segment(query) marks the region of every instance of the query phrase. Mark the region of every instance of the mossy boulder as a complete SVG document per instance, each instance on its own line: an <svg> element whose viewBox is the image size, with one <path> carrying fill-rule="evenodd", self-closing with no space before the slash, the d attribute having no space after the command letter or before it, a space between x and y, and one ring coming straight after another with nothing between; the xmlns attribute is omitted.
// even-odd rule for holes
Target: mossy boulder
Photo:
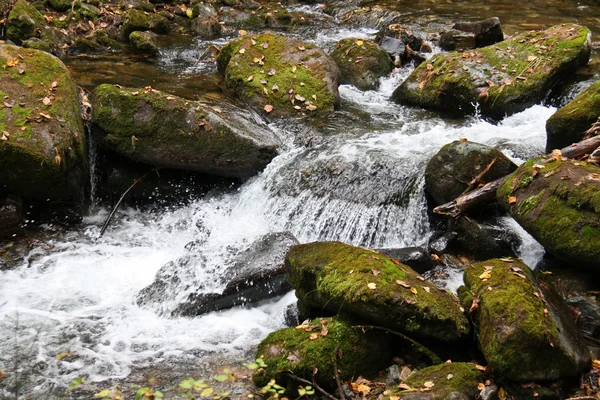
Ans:
<svg viewBox="0 0 600 400"><path fill-rule="evenodd" d="M258 35L246 35L230 42L223 47L217 59L218 70L224 77L225 87L240 99L261 110L267 105L272 106L272 115L297 115L303 113L322 115L332 112L340 103L338 90L339 70L335 63L323 50L294 38L272 34L260 34Z"/></svg>
<svg viewBox="0 0 600 400"><path fill-rule="evenodd" d="M466 268L464 276L465 285L475 299L472 316L478 331L477 335L481 350L490 367L498 374L515 381L522 382L555 380L578 375L590 367L590 355L560 298L546 291L539 286L532 272L524 263L517 259L493 259L471 265Z"/></svg>
<svg viewBox="0 0 600 400"><path fill-rule="evenodd" d="M135 161L157 166L195 171L227 177L248 178L264 168L277 153L279 141L265 125L260 125L255 117L234 107L227 108L225 103L214 107L199 102L190 101L155 90L125 88L105 84L96 88L91 95L93 129L101 145Z"/></svg>
<svg viewBox="0 0 600 400"><path fill-rule="evenodd" d="M582 140L584 135L584 132L590 128L592 124L596 122L600 116L600 81L597 81L581 93L569 103L555 112L546 122L547 142L546 149L548 153L555 149L560 149Z"/></svg>
<svg viewBox="0 0 600 400"><path fill-rule="evenodd" d="M516 221L553 255L567 262L581 267L600 268L600 177L600 167L572 160L563 161L554 157L548 160L539 158L528 161L516 170L497 191L497 199L509 212Z"/></svg>
<svg viewBox="0 0 600 400"><path fill-rule="evenodd" d="M379 84L379 78L387 75L391 73L393 65L390 57L387 52L372 41L363 39L347 38L339 41L336 46L331 55L340 69L341 75L340 83L351 84L362 90L374 90L378 88Z"/></svg>
<svg viewBox="0 0 600 400"><path fill-rule="evenodd" d="M279 2L264 2L263 4L253 3L258 6L253 8L251 4L241 5L239 4L233 4L233 7L224 7L219 10L219 19L223 21L226 26L234 27L240 29L259 29L267 27L272 28L281 28L290 26L292 21L291 15L283 5Z"/></svg>
<svg viewBox="0 0 600 400"><path fill-rule="evenodd" d="M331 389L335 387L334 372L334 357L338 354L342 355L337 364L341 380L348 380L359 376L374 377L378 370L384 368L391 357L389 338L374 331L363 332L361 329L353 328L350 323L338 318L319 318L294 328L281 329L270 334L260 343L257 349L257 357L262 357L267 366L254 374L253 380L257 386L262 387L266 385L270 379L276 378L282 384L287 383L279 374L286 371L312 381L314 369L318 369L315 378L319 385ZM339 352L336 351L339 344Z"/></svg>
<svg viewBox="0 0 600 400"><path fill-rule="evenodd" d="M417 106L461 115L474 113L478 110L485 117L496 120L523 110L543 100L550 89L562 79L570 74L578 67L588 62L591 50L591 33L586 27L572 24L565 24L552 27L546 30L524 33L494 45L467 52L440 53L414 70L408 78L393 93L392 100L403 104Z"/></svg>
<svg viewBox="0 0 600 400"><path fill-rule="evenodd" d="M397 388L393 388L389 391L391 396L400 396L400 398L405 398L406 394L412 392L416 389L425 391L424 395L431 399L447 399L447 396L454 392L461 393L470 399L475 399L479 393L478 385L484 382L484 377L481 371L477 369L475 364L458 362L456 363L448 363L436 365L422 369L410 375L404 383L412 388L409 392L405 392ZM430 382L434 384L432 387L428 388ZM427 381L428 386L424 386Z"/></svg>
<svg viewBox="0 0 600 400"><path fill-rule="evenodd" d="M17 0L10 11L6 24L6 35L7 39L11 40L20 45L23 41L32 37L44 27L45 23L43 16L39 11L25 0Z"/></svg>
<svg viewBox="0 0 600 400"><path fill-rule="evenodd" d="M468 187L468 183L481 173L495 160L491 168L482 178L486 182L490 182L512 172L518 167L511 161L498 149L474 142L464 141L455 141L446 145L435 154L428 163L425 172L425 189L438 205L451 201L464 192Z"/></svg>
<svg viewBox="0 0 600 400"><path fill-rule="evenodd" d="M45 52L8 45L0 45L0 65L4 66L0 71L0 96L3 100L0 110L0 137L5 137L0 142L0 187L4 187L7 191L18 194L25 199L44 201L66 202L81 205L87 180L87 164L84 126L80 113L78 90L68 70L60 60Z"/></svg>
<svg viewBox="0 0 600 400"><path fill-rule="evenodd" d="M151 29L150 22L148 15L144 12L134 8L130 8L125 14L123 18L122 33L124 38L128 39L131 34L135 31L147 31Z"/></svg>
<svg viewBox="0 0 600 400"><path fill-rule="evenodd" d="M134 52L140 53L153 56L158 54L159 51L156 39L157 35L155 33L147 31L143 32L135 31L130 34L129 38L131 47Z"/></svg>
<svg viewBox="0 0 600 400"><path fill-rule="evenodd" d="M46 3L55 10L61 12L71 9L72 5L72 1L70 0L46 0Z"/></svg>
<svg viewBox="0 0 600 400"><path fill-rule="evenodd" d="M296 297L309 306L338 313L345 313L371 321L375 324L402 331L418 337L437 339L443 341L453 341L465 337L469 331L469 325L461 310L457 300L452 294L426 281L409 267L378 252L337 242L317 242L308 244L295 246L286 255L286 265L290 282L296 291Z"/></svg>

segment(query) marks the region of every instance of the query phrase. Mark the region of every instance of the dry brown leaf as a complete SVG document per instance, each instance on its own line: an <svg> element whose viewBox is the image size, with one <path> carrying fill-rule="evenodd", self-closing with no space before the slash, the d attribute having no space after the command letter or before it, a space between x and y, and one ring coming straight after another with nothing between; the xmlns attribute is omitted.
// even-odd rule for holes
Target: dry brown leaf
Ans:
<svg viewBox="0 0 600 400"><path fill-rule="evenodd" d="M328 333L328 329L326 325L324 323L322 326L321 332L321 336L327 336Z"/></svg>
<svg viewBox="0 0 600 400"><path fill-rule="evenodd" d="M479 383L477 387L480 391L485 389L485 384L483 383Z"/></svg>
<svg viewBox="0 0 600 400"><path fill-rule="evenodd" d="M371 282L367 284L367 287L372 290L375 290L377 287L376 283Z"/></svg>
<svg viewBox="0 0 600 400"><path fill-rule="evenodd" d="M372 269L372 273L375 277L376 276L380 275L381 272L378 270L374 268Z"/></svg>
<svg viewBox="0 0 600 400"><path fill-rule="evenodd" d="M486 369L486 367L476 364L475 366L477 370L481 371L485 371Z"/></svg>
<svg viewBox="0 0 600 400"><path fill-rule="evenodd" d="M395 282L399 285L405 288L410 288L410 286L407 282L400 280L396 280Z"/></svg>
<svg viewBox="0 0 600 400"><path fill-rule="evenodd" d="M426 286L421 287L428 293L430 293L430 288Z"/></svg>
<svg viewBox="0 0 600 400"><path fill-rule="evenodd" d="M51 102L50 98L46 97L44 97L42 101L43 104L47 106L51 104Z"/></svg>
<svg viewBox="0 0 600 400"><path fill-rule="evenodd" d="M316 333L312 333L309 338L311 340L315 340L317 339L319 335Z"/></svg>
<svg viewBox="0 0 600 400"><path fill-rule="evenodd" d="M398 388L405 390L410 390L411 388L410 386L404 383L402 383L398 385Z"/></svg>
<svg viewBox="0 0 600 400"><path fill-rule="evenodd" d="M264 110L268 113L272 112L273 108L273 106L269 104L268 104L264 106Z"/></svg>
<svg viewBox="0 0 600 400"><path fill-rule="evenodd" d="M513 204L517 202L517 198L514 196L510 196L508 199L508 203L511 204Z"/></svg>

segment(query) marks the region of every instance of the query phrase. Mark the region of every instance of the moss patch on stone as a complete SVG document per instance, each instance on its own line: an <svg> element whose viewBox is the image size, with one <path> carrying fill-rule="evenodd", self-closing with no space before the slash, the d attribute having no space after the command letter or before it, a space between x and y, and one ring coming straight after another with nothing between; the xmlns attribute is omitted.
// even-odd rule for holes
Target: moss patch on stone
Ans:
<svg viewBox="0 0 600 400"><path fill-rule="evenodd" d="M243 100L262 110L266 104L273 106L273 114L327 114L339 105L339 95L337 90L339 70L333 61L322 50L318 50L311 44L305 43L296 39L274 34L261 34L259 35L247 35L232 41L222 48L217 60L218 70L225 76L225 87Z"/></svg>
<svg viewBox="0 0 600 400"><path fill-rule="evenodd" d="M469 327L456 298L451 294L426 281L410 268L380 253L336 242L316 242L309 244L294 246L286 256L286 264L290 281L299 299L316 308L324 308L334 312L343 312L370 320L377 324L418 336L448 341L457 340L468 334Z"/></svg>
<svg viewBox="0 0 600 400"><path fill-rule="evenodd" d="M351 38L339 40L331 55L340 69L341 75L341 79L340 83L346 83L351 84L362 90L375 90L379 85L378 79L389 74L392 70L392 62L389 54L374 42L370 40Z"/></svg>
<svg viewBox="0 0 600 400"><path fill-rule="evenodd" d="M478 108L483 116L498 120L506 116L523 110L544 99L549 89L563 77L578 67L588 62L591 50L589 28L572 24L564 24L555 26L544 31L528 32L491 46L461 53L457 52L443 53L433 57L429 62L421 64L393 94L392 99L401 103L460 114L472 114Z"/></svg>
<svg viewBox="0 0 600 400"><path fill-rule="evenodd" d="M262 357L267 367L254 374L253 379L256 385L260 387L265 386L270 379L276 378L279 382L284 383L285 379L280 378L280 373L288 371L305 379L312 380L314 368L319 369L315 377L318 383L328 388L335 388L334 371L334 358L339 344L342 357L337 363L341 379L346 380L361 376L373 377L378 370L385 367L391 356L388 340L385 336L370 332L364 333L361 329L352 328L351 324L338 318L319 318L299 327L282 329L269 334L259 345L257 351L257 357ZM322 336L323 328L327 329L326 335Z"/></svg>
<svg viewBox="0 0 600 400"><path fill-rule="evenodd" d="M600 179L594 177L600 174L600 168L584 162L555 160L547 161L539 158L528 161L515 171L497 191L497 199L523 227L549 251L563 260L582 266L600 268L600 236L596 233L600 226ZM536 174L534 172L535 165L544 167ZM517 200L513 204L508 201L513 197Z"/></svg>
<svg viewBox="0 0 600 400"><path fill-rule="evenodd" d="M34 7L25 0L17 0L9 14L6 24L6 37L14 42L19 44L23 41L34 36L36 31L37 30L41 30L45 24L42 14Z"/></svg>

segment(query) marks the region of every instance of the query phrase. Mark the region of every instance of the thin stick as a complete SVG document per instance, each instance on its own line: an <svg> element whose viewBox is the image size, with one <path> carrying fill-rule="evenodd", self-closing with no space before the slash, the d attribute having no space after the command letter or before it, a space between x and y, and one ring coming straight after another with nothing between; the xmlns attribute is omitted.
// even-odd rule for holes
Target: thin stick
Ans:
<svg viewBox="0 0 600 400"><path fill-rule="evenodd" d="M147 173L135 180L131 186L123 193L105 222L100 232L100 237L103 235L107 228L112 218L123 200L130 190L132 189L149 174Z"/></svg>
<svg viewBox="0 0 600 400"><path fill-rule="evenodd" d="M333 396L319 386L314 381L314 374L313 377L313 382L311 382L307 380L297 376L289 372L284 372L283 375L287 376L292 379L298 381L296 382L302 383L306 385L314 385L314 388L324 395L326 397L331 400L340 400L334 396Z"/></svg>
<svg viewBox="0 0 600 400"><path fill-rule="evenodd" d="M471 191L477 187L480 183L484 183L483 181L483 177L487 174L499 158L495 157L490 163L482 172L475 177L469 182L468 183L468 187L463 191L461 195L463 195L470 191Z"/></svg>
<svg viewBox="0 0 600 400"><path fill-rule="evenodd" d="M334 364L334 373L336 382L338 389L340 400L345 400L345 396L343 390L342 383L339 375L338 364L337 362L339 357L340 344L338 343L336 347L334 356L333 360Z"/></svg>

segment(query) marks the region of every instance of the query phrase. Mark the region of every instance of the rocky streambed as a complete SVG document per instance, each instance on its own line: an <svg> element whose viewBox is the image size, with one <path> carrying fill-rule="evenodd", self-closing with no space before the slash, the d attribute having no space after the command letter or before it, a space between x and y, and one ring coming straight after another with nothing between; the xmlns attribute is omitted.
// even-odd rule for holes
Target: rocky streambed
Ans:
<svg viewBox="0 0 600 400"><path fill-rule="evenodd" d="M459 14L445 4L330 2L323 4L256 2L30 2L22 0L0 2L0 96L0 339L0 396L8 398L186 398L317 397L385 399L560 398L596 395L598 323L595 276L600 248L600 174L596 120L596 70L594 4L532 2L519 14L512 2L485 7L474 1ZM125 200L113 218L108 214L121 197Z"/></svg>

